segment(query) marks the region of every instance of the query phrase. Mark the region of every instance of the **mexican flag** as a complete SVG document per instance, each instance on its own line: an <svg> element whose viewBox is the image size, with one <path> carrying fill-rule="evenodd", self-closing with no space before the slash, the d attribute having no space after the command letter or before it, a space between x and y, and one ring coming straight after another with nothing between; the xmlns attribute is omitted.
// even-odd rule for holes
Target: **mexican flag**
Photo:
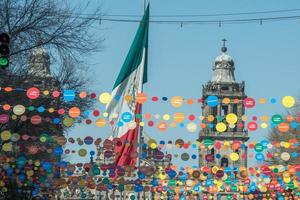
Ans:
<svg viewBox="0 0 300 200"><path fill-rule="evenodd" d="M141 93L143 84L147 82L147 65L148 43L149 15L149 4L139 25L139 27L121 70L113 87L111 102L107 105L106 110L109 114L109 120L115 122L112 126L112 137L121 139L123 145L115 147L115 166L135 166L137 159L136 152L137 154L137 148L134 143L138 142L138 136L140 128L139 125L141 118L136 118L136 114L141 112L141 104L136 102L136 98L137 94ZM121 127L119 123L124 123ZM130 122L126 121L130 119ZM126 113L126 116L123 114Z"/></svg>

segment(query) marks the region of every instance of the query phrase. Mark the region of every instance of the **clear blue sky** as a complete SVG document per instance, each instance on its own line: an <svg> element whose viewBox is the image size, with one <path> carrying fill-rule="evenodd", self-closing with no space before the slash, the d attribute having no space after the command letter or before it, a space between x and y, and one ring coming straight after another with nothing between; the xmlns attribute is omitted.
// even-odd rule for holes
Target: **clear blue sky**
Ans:
<svg viewBox="0 0 300 200"><path fill-rule="evenodd" d="M150 24L149 41L148 83L144 87L144 91L151 96L170 97L178 95L188 98L196 98L201 97L202 86L212 77L212 65L216 56L220 54L221 40L226 37L227 41L228 52L234 59L236 68L235 75L237 80L246 82L246 95L256 98L264 97L268 99L275 98L279 100L284 95L299 96L299 90L300 64L299 60L300 46L300 19L293 21L271 22L260 25L259 23L231 25L189 25L183 24L183 28L179 25L157 24ZM90 88L98 93L106 91L111 91L112 87L128 51L138 25L137 23L122 23L102 21L101 25L96 25L95 34L105 38L103 51L93 55L88 59L92 66L93 73L91 77L93 83ZM231 0L223 1L212 0L208 1L190 0L151 0L150 15L169 15L230 13L290 9L300 8L299 0L289 1L259 0L237 1ZM107 14L118 14L143 15L143 0L102 0L103 11ZM200 103L192 106L184 106L179 109L172 108L169 103L145 103L144 112L164 114L165 113L172 114L179 111L189 114L201 115ZM195 141L199 133L188 133L185 128L170 129L166 132L159 132L154 129L145 127L146 132L152 137L165 140L181 138L185 140ZM68 135L74 137L87 135L104 138L109 135L109 128L98 128L93 125L87 126L76 126ZM247 115L255 115L260 116L264 114L270 116L284 111L283 107L278 103L274 105L268 102L265 106L258 106L252 111L247 110ZM261 141L268 131L261 129L250 133L251 141ZM237 16L232 18L247 18L286 15L278 13L264 15L260 14L245 16ZM207 17L197 19L228 19L231 17ZM196 162L182 162L177 159L176 163L184 164L195 164ZM92 1L91 10L93 6L101 2L96 0ZM77 156L73 156L69 159L76 162ZM289 13L295 15L300 15L300 11ZM97 103L97 107L103 110L103 106ZM74 145L69 145L69 149L75 149ZM88 156L85 161L89 160Z"/></svg>

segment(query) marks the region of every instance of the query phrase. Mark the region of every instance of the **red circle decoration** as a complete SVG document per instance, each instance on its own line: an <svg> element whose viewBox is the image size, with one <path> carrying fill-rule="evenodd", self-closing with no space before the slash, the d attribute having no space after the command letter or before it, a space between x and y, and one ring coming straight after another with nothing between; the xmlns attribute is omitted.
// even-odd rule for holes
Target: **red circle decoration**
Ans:
<svg viewBox="0 0 300 200"><path fill-rule="evenodd" d="M258 127L257 123L253 121L251 123L250 121L247 125L248 130L253 131L255 131Z"/></svg>
<svg viewBox="0 0 300 200"><path fill-rule="evenodd" d="M40 90L39 89L35 87L32 87L28 89L26 94L28 95L26 96L30 99L37 99L38 98L40 94Z"/></svg>
<svg viewBox="0 0 300 200"><path fill-rule="evenodd" d="M98 110L94 110L93 113L94 116L96 117L100 115L100 111Z"/></svg>
<svg viewBox="0 0 300 200"><path fill-rule="evenodd" d="M37 115L35 115L30 118L32 119L30 119L32 124L36 125L40 124L42 120L41 116Z"/></svg>
<svg viewBox="0 0 300 200"><path fill-rule="evenodd" d="M191 114L192 115L188 115L190 116L188 117L190 121L196 120L195 119L195 115Z"/></svg>
<svg viewBox="0 0 300 200"><path fill-rule="evenodd" d="M58 114L63 115L65 112L65 110L61 108L61 109L58 110Z"/></svg>
<svg viewBox="0 0 300 200"><path fill-rule="evenodd" d="M249 98L245 98L243 101L244 106L247 108L253 108L255 105L255 100L253 98L247 97Z"/></svg>
<svg viewBox="0 0 300 200"><path fill-rule="evenodd" d="M155 102L159 101L158 100L158 97L154 96L153 98L152 96L152 101Z"/></svg>

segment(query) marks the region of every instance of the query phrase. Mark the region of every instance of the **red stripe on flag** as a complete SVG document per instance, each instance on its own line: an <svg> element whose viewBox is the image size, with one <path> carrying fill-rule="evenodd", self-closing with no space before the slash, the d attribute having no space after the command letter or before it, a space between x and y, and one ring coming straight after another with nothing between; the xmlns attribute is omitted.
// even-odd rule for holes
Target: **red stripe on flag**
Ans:
<svg viewBox="0 0 300 200"><path fill-rule="evenodd" d="M115 159L115 164L116 168L118 166L124 167L125 166L135 166L137 159L136 157L132 158L131 155L131 153L137 152L137 148L133 146L133 143L138 141L139 127L140 119L135 118L135 121L137 125L135 129L130 130L125 134L120 137L121 142L122 140L122 145L120 146L116 146L115 149ZM137 103L136 107L135 114L140 113L141 108L141 104L139 104ZM128 144L130 145L125 145Z"/></svg>

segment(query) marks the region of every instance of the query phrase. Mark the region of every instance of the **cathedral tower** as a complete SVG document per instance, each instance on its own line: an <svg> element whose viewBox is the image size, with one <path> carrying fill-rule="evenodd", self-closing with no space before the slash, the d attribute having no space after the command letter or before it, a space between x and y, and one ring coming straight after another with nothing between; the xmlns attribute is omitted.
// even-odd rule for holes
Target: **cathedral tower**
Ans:
<svg viewBox="0 0 300 200"><path fill-rule="evenodd" d="M207 84L203 85L202 97L203 101L202 114L204 118L202 122L208 125L199 132L199 142L214 141L219 141L222 147L215 148L217 147L212 145L205 149L199 149L199 166L207 166L211 167L215 166L222 167L236 167L247 166L247 149L244 143L249 139L247 130L244 127L244 123L241 119L245 113L245 109L243 103L243 99L246 98L244 89L245 84L244 82L238 83L235 78L234 72L235 68L233 58L227 54L227 48L225 45L226 40L224 38L223 42L223 46L221 49L221 55L216 57L213 67L213 75L211 80ZM227 123L230 117L234 123ZM210 100L215 100L214 105L210 104Z"/></svg>

